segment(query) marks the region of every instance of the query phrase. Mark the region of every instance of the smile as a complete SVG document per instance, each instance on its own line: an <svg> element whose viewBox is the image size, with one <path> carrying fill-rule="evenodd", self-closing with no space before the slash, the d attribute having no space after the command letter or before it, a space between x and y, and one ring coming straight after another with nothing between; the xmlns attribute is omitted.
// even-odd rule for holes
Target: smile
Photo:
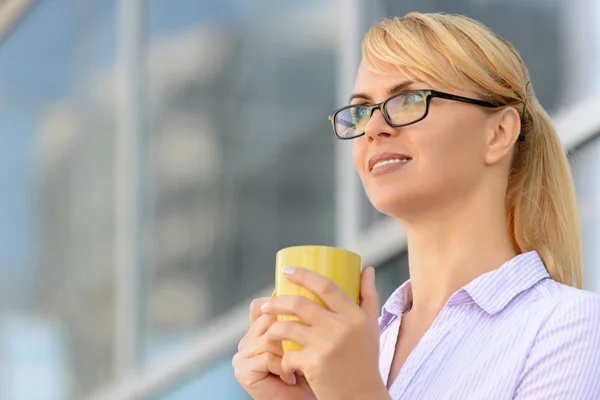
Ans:
<svg viewBox="0 0 600 400"><path fill-rule="evenodd" d="M405 163L411 160L407 158L402 158L404 159L395 159L383 160L376 163L371 170L373 170L379 167L390 164L399 163Z"/></svg>
<svg viewBox="0 0 600 400"><path fill-rule="evenodd" d="M371 176L376 177L374 176L379 176L391 173L403 168L408 164L408 162L412 160L411 158L394 158L392 159L382 160L375 163L372 168L370 172Z"/></svg>

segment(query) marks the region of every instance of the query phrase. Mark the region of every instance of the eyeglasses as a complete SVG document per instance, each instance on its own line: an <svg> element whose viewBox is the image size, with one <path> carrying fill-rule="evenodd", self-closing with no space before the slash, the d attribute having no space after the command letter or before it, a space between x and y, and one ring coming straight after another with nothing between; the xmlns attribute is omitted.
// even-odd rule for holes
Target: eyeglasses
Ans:
<svg viewBox="0 0 600 400"><path fill-rule="evenodd" d="M428 115L431 98L435 97L468 103L491 108L497 108L503 106L499 104L455 95L433 90L413 90L401 92L380 103L371 105L349 105L338 110L329 118L336 136L340 139L345 140L357 138L365 134L366 126L376 108L381 111L387 123L392 127L403 127L421 121Z"/></svg>

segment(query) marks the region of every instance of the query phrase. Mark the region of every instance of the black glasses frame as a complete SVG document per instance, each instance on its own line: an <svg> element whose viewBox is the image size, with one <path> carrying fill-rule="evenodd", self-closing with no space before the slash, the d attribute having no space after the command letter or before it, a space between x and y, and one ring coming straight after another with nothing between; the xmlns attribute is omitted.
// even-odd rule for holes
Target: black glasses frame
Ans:
<svg viewBox="0 0 600 400"><path fill-rule="evenodd" d="M345 110L359 106L367 107L369 119L375 110L379 109L382 113L387 123L392 127L402 127L410 125L423 120L428 115L431 98L435 97L472 104L490 108L498 108L503 106L501 104L460 96L434 90L412 90L405 91L395 94L382 102L371 105L349 105L336 110L329 118L332 127L337 138L341 140L351 140L363 136L366 132L350 137L343 137L338 135L335 121L338 114ZM426 108L423 116L411 122L400 124L394 124L385 110L388 102L393 99L400 96L404 96L413 93L418 93L423 95L426 100Z"/></svg>

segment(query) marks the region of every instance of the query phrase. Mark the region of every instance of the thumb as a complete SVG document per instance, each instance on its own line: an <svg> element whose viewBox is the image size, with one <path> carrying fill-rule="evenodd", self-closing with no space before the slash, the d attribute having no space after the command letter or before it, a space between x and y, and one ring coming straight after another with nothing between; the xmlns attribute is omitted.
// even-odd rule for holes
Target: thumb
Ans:
<svg viewBox="0 0 600 400"><path fill-rule="evenodd" d="M375 269L372 267L368 267L362 271L361 277L360 298L360 307L370 318L377 319L380 311L379 306L379 296L376 289L375 280Z"/></svg>

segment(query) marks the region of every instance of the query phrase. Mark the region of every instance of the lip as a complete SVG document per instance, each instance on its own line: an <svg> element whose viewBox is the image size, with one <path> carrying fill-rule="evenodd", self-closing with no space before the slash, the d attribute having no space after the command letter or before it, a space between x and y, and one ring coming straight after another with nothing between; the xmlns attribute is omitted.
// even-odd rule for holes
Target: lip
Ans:
<svg viewBox="0 0 600 400"><path fill-rule="evenodd" d="M374 177L383 175L391 173L400 169L406 166L410 161L405 161L407 162L401 162L386 164L373 169L370 173L371 176Z"/></svg>
<svg viewBox="0 0 600 400"><path fill-rule="evenodd" d="M393 159L407 159L411 160L413 158L409 156L401 153L385 152L374 156L369 159L368 164L369 171L372 172L374 167L378 162ZM406 163L393 163L378 168L378 170L386 167L401 166Z"/></svg>

